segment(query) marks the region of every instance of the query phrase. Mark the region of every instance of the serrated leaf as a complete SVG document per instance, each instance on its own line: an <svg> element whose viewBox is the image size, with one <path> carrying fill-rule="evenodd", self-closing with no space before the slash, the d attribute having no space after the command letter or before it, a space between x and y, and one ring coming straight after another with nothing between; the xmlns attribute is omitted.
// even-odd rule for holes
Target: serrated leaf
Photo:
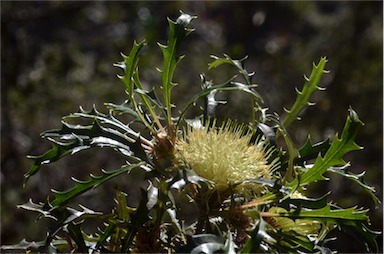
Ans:
<svg viewBox="0 0 384 254"><path fill-rule="evenodd" d="M284 217L278 217L271 215L273 216L265 218L270 225L277 229L281 229L283 231L294 231L299 234L304 235L311 234L315 234L319 231L320 227L320 222L316 221L316 219L298 219L294 220L290 218ZM268 213L288 213L286 212L288 211L281 207L271 207L268 211ZM269 220L266 219L268 218Z"/></svg>
<svg viewBox="0 0 384 254"><path fill-rule="evenodd" d="M167 109L168 121L169 125L171 125L171 90L175 85L172 80L176 66L184 56L178 56L177 52L179 48L181 41L189 34L194 30L186 28L194 17L184 13L182 13L179 17L176 22L169 19L168 20L170 31L169 37L167 45L163 45L159 44L163 54L164 62L163 68L161 71L162 83L162 87L165 105Z"/></svg>
<svg viewBox="0 0 384 254"><path fill-rule="evenodd" d="M269 236L273 238L277 242L275 243L269 244L270 251L268 253L276 249L283 253L302 253L315 252L315 243L311 241L308 237L295 232L296 231L284 232L280 230L278 231L273 231L269 230L268 232Z"/></svg>
<svg viewBox="0 0 384 254"><path fill-rule="evenodd" d="M133 169L138 167L142 164L134 164L132 165L126 165L119 169L112 171L102 171L103 173L102 175L98 176L91 175L91 179L86 181L82 181L72 178L75 183L75 187L74 187L67 191L54 191L55 199L50 203L54 209L66 203L70 200L76 197L85 192L95 188L101 184L123 173L129 173Z"/></svg>
<svg viewBox="0 0 384 254"><path fill-rule="evenodd" d="M67 214L66 217L68 217L64 220L63 224L67 224L72 223L76 224L79 220L83 220L83 219L91 217L95 217L103 215L103 213L94 211L85 207L86 206L79 205L82 209L81 211L74 209L70 207L66 207Z"/></svg>
<svg viewBox="0 0 384 254"><path fill-rule="evenodd" d="M281 205L287 204L287 208L290 204L291 206L294 205L297 207L303 207L313 209L318 209L323 207L327 205L327 200L330 193L331 192L329 192L324 195L318 198L311 198L298 194L300 195L292 195L288 198L282 201L281 200Z"/></svg>
<svg viewBox="0 0 384 254"><path fill-rule="evenodd" d="M89 253L89 251L84 239L84 237L81 231L81 224L69 224L67 228L68 231L71 238L76 244L76 251L80 252L81 253Z"/></svg>
<svg viewBox="0 0 384 254"><path fill-rule="evenodd" d="M313 144L310 136L309 135L306 142L299 150L300 157L295 160L296 165L297 164L302 164L307 161L313 159L315 159L320 153L323 157L325 153L329 148L331 144L329 140L329 139Z"/></svg>
<svg viewBox="0 0 384 254"><path fill-rule="evenodd" d="M149 220L150 220L149 211L147 208L148 199L148 195L146 190L141 189L141 195L140 202L136 210L136 211L131 214L131 224L130 222L127 229L128 231L127 232L121 240L121 251L119 252L128 252L129 249L130 251L131 244L134 239L136 234L137 234L138 230L143 224Z"/></svg>
<svg viewBox="0 0 384 254"><path fill-rule="evenodd" d="M136 121L141 122L141 120L138 114L131 106L126 103L119 105L112 103L105 103L105 105L111 112L121 114L127 114L133 117L135 122Z"/></svg>
<svg viewBox="0 0 384 254"><path fill-rule="evenodd" d="M68 155L71 155L93 147L107 147L116 149L122 154L126 156L133 161L146 160L146 155L140 144L139 133L135 132L127 125L122 123L110 114L106 115L99 112L95 108L88 112L80 108L80 112L72 114L64 118L62 122L62 128L58 130L51 130L41 133L42 137L47 138L54 146L45 153L39 156L27 156L33 160L33 165L25 175L24 185L31 176L37 173L40 169L42 165L54 162ZM90 125L73 125L64 121L69 119L89 119L94 122Z"/></svg>
<svg viewBox="0 0 384 254"><path fill-rule="evenodd" d="M244 245L240 252L241 253L255 253L260 252L259 248L262 241L264 237L269 237L269 235L265 233L264 229L264 225L266 224L263 219L259 217L259 213L257 212L255 217L254 215L255 223L255 224L253 228L249 231L249 235L250 237ZM268 250L263 250L266 251Z"/></svg>
<svg viewBox="0 0 384 254"><path fill-rule="evenodd" d="M268 224L263 218L259 218L256 225L250 232L250 238L241 250L241 253L306 253L313 252L315 244L306 236L304 236L293 231L287 232L277 230Z"/></svg>
<svg viewBox="0 0 384 254"><path fill-rule="evenodd" d="M122 122L110 114L104 114L100 112L94 107L91 111L87 111L83 109L80 106L80 111L76 113L71 114L63 118L65 122L72 119L89 119L93 121L98 120L102 126L104 126L115 129L133 139L136 139L139 135L140 134L133 130L128 125Z"/></svg>
<svg viewBox="0 0 384 254"><path fill-rule="evenodd" d="M118 192L116 195L116 209L117 215L119 220L127 221L129 220L129 216L132 211L132 208L129 208L127 204L127 200L126 199L128 195L127 194L122 192Z"/></svg>
<svg viewBox="0 0 384 254"><path fill-rule="evenodd" d="M94 217L98 217L104 214L102 213L93 211L81 205L79 205L82 209L81 211L68 207L61 209L55 209L49 203L41 204L34 204L31 199L25 204L17 206L23 209L40 213L39 219L41 217L51 218L55 220L55 222L51 224L49 233L45 241L45 246L50 245L50 248L55 248L54 246L58 245L62 245L62 243L55 241L54 238L58 233L64 229L71 231L75 225L75 227L80 227L80 222L87 218ZM85 248L84 241L81 234L76 233L75 235L71 235L73 240L75 240L77 244L81 248L81 252L84 252ZM36 248L36 246L30 245L29 248ZM76 230L71 233L77 232Z"/></svg>
<svg viewBox="0 0 384 254"><path fill-rule="evenodd" d="M361 223L354 221L350 221L346 220L340 222L340 225L342 229L348 231L348 232L352 232L357 235L358 239L365 245L367 251L371 253L378 253L379 249L378 244L376 240L377 237L382 234L382 232L374 231L368 228L366 224L365 223Z"/></svg>
<svg viewBox="0 0 384 254"><path fill-rule="evenodd" d="M296 219L299 218L310 218L326 222L327 221L349 220L352 221L367 221L368 217L366 214L367 210L356 210L356 207L345 209L332 209L329 203L325 207L318 209L292 209L291 211L283 212L269 212L264 215L275 217L287 217Z"/></svg>
<svg viewBox="0 0 384 254"><path fill-rule="evenodd" d="M245 85L238 82L234 82L233 79L236 77L233 77L226 82L222 84L206 86L197 94L192 97L187 103L185 107L181 112L179 119L179 122L182 118L182 117L191 106L195 104L198 100L202 98L206 98L208 96L213 92L217 93L221 92L234 91L241 91L246 93L250 95L256 100L259 96L257 92L256 93L254 89L251 89L252 87L245 86Z"/></svg>
<svg viewBox="0 0 384 254"><path fill-rule="evenodd" d="M116 230L116 226L113 222L111 219L108 224L104 231L99 230L101 231L100 232L97 243L96 244L96 248L99 249L102 247L107 240L109 245L110 251L118 251L116 249L118 245L119 244L115 244L121 240L121 238L117 239L114 236ZM109 242L108 240L109 238Z"/></svg>
<svg viewBox="0 0 384 254"><path fill-rule="evenodd" d="M245 84L238 83L238 85L240 85L244 86L253 91L257 96L251 96L251 109L252 119L251 121L253 129L257 128L256 127L256 111L262 110L261 109L258 102L257 104L257 100L263 103L263 98L252 88L256 86L257 85L254 85L252 81L254 74L254 72L250 73L244 68L244 60L248 58L247 57L243 57L245 58L239 60L235 60L228 56L229 55L224 54L224 58L220 58L215 56L210 56L215 60L209 64L209 69L218 67L219 66L223 64L230 64L236 67L239 72L245 81Z"/></svg>
<svg viewBox="0 0 384 254"><path fill-rule="evenodd" d="M71 153L75 146L73 146L63 147L53 143L53 147L45 153L39 156L29 156L27 157L33 160L34 160L33 164L29 170L25 175L24 173L24 185L25 185L29 178L40 170L40 167L44 164L50 163L56 161L61 158Z"/></svg>
<svg viewBox="0 0 384 254"><path fill-rule="evenodd" d="M355 182L365 189L370 195L375 203L376 207L377 206L381 203L379 199L375 194L375 188L365 183L364 178L366 171L363 172L359 174L352 174L354 173L348 171L349 164L348 163L344 166L340 167L332 167L328 168L328 172L330 172L335 173Z"/></svg>
<svg viewBox="0 0 384 254"><path fill-rule="evenodd" d="M124 61L114 65L114 66L122 68L124 71L125 76L119 76L119 77L123 82L127 88L127 92L130 97L133 97L134 86L133 77L135 72L137 68L138 62L139 60L138 55L143 46L147 44L146 43L145 41L138 43L134 41L131 51L128 56L121 54L124 60Z"/></svg>
<svg viewBox="0 0 384 254"><path fill-rule="evenodd" d="M29 250L33 250L38 251L45 252L46 246L47 245L46 240L36 242L34 241L30 242L25 239L24 239L19 242L19 243L12 245L2 245L0 248L2 250L25 250L25 251Z"/></svg>
<svg viewBox="0 0 384 254"><path fill-rule="evenodd" d="M245 81L247 86L253 86L252 79L254 75L254 72L250 73L244 68L244 60L248 59L245 56L243 59L237 60L233 59L229 56L225 54L224 53L224 58L220 58L215 56L211 56L214 60L213 62L209 63L208 68L209 70L213 68L215 68L223 64L230 64L236 67L239 72L243 77ZM262 99L260 95L259 98L262 102Z"/></svg>
<svg viewBox="0 0 384 254"><path fill-rule="evenodd" d="M19 208L40 213L43 217L50 218L57 221L59 219L50 212L52 211L49 211L51 207L48 204L48 206L45 204L39 204L33 203L32 199L28 199L30 200L26 203L21 205L16 206Z"/></svg>
<svg viewBox="0 0 384 254"><path fill-rule="evenodd" d="M322 57L317 65L314 64L309 79L307 77L302 91L297 91L297 97L294 104L290 110L287 110L287 114L283 122L283 126L286 128L295 120L297 119L301 111L305 108L310 105L309 99L313 92L318 90L322 90L324 88L319 87L318 84L322 76L326 72L324 69L327 59L324 57Z"/></svg>
<svg viewBox="0 0 384 254"><path fill-rule="evenodd" d="M355 233L359 236L363 238L362 240L366 245L367 251L372 251L376 252L378 249L377 244L375 238L381 233L370 230L366 225L368 222L367 210L356 209L356 207L345 209L337 208L339 209L332 209L329 203L325 207L318 209L312 209L314 210L306 209L293 210L286 212L269 213L261 214L274 217L286 217L294 219L307 219L316 220L325 223L333 223L339 225L342 229L350 231Z"/></svg>
<svg viewBox="0 0 384 254"><path fill-rule="evenodd" d="M208 70L213 69L211 68L216 68L221 65L226 64L232 64L236 66L237 64L241 69L241 60L232 60L229 56L228 58L226 54L224 58L221 58L213 55L210 57L214 59L214 61L208 64Z"/></svg>
<svg viewBox="0 0 384 254"><path fill-rule="evenodd" d="M139 92L144 89L140 81L139 77L138 64L139 59L138 56L140 50L145 44L145 40L140 43L136 43L135 41L129 56L126 56L122 54L124 61L115 65L124 69L124 76L118 76L123 82L126 86L130 102L133 104L134 111L143 124L154 134L157 132L153 128L150 121L146 121L148 120L142 112L141 113L140 107L137 102L134 95L138 94L146 108L149 110L152 117L159 127L159 128L163 128L158 120L155 112L154 107L151 103L151 98L147 93Z"/></svg>
<svg viewBox="0 0 384 254"><path fill-rule="evenodd" d="M158 99L153 89L150 91L146 91L144 90L140 80L138 70L133 77L134 80L137 87L137 89L135 89L135 93L139 96L143 104L149 111L150 115L151 115L153 120L150 121L147 125L151 122L155 122L161 130L162 131L164 132L163 128L159 120L155 111L155 106L156 106L162 110L164 110L164 108L160 101ZM153 130L152 129L153 134L157 135L157 132ZM152 128L148 126L150 130ZM143 121L145 122L144 118Z"/></svg>
<svg viewBox="0 0 384 254"><path fill-rule="evenodd" d="M182 190L186 185L190 183L197 184L210 182L210 181L197 175L193 170L180 170L176 172L178 173L177 174L172 181L170 188L176 189L178 190Z"/></svg>
<svg viewBox="0 0 384 254"><path fill-rule="evenodd" d="M227 102L225 101L216 101L215 96L218 91L214 90L212 90L209 94L204 97L204 120L207 121L211 118L213 119L215 115L216 107L220 104L224 104ZM202 82L202 86L200 86L204 89L206 89L213 85L212 82L213 81L207 81L204 74L201 74L200 77Z"/></svg>
<svg viewBox="0 0 384 254"><path fill-rule="evenodd" d="M351 109L348 116L342 133L340 139L337 133L335 136L330 147L323 157L319 154L312 168L300 175L300 176L290 183L290 187L294 187L299 183L301 187L307 185L310 183L320 180L327 180L323 175L330 167L341 165L345 165L345 161L341 158L348 152L355 150L363 149L355 143L354 140L357 134L358 130L363 124L357 116L356 112Z"/></svg>

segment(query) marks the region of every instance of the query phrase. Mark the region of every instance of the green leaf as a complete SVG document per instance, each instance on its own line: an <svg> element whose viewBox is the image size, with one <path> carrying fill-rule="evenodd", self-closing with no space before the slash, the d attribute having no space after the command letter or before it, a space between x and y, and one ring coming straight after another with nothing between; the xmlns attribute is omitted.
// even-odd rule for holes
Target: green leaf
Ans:
<svg viewBox="0 0 384 254"><path fill-rule="evenodd" d="M228 55L224 54L224 58L220 58L215 56L210 56L215 60L209 64L208 70L209 69L215 68L223 64L230 64L236 67L239 72L242 76L245 81L245 85L240 83L243 86L249 87L247 88L251 90L258 96L251 96L251 107L252 121L251 121L253 129L257 128L256 127L256 111L260 111L261 109L257 101L259 101L263 104L263 98L252 88L256 86L257 85L254 85L252 81L254 74L254 72L250 73L244 68L244 62L247 58L248 57L243 57L245 58L239 60L235 60L228 56Z"/></svg>
<svg viewBox="0 0 384 254"><path fill-rule="evenodd" d="M209 85L205 85L201 91L197 94L192 97L187 103L185 107L181 112L179 118L179 122L176 124L178 125L181 120L188 109L193 105L200 99L202 98L206 98L208 96L213 93L223 92L234 91L241 91L251 95L254 99L259 98L259 96L257 92L253 89L250 89L253 87L245 86L244 84L237 82L233 81L235 77L232 77L232 78L225 82L226 83L216 85L212 85L212 82L209 82ZM204 75L202 79L204 80Z"/></svg>
<svg viewBox="0 0 384 254"><path fill-rule="evenodd" d="M280 230L275 229L262 218L258 218L255 226L250 232L250 238L246 243L241 250L241 253L296 253L300 252L303 253L307 253L314 250L314 244L308 237L298 234L293 231L289 232L284 232Z"/></svg>
<svg viewBox="0 0 384 254"><path fill-rule="evenodd" d="M48 151L42 155L38 156L27 156L34 161L33 164L29 170L25 175L24 173L24 187L30 177L38 172L43 164L47 164L56 161L61 158L71 153L75 146L71 146L63 147L59 145L55 144L53 144L53 148Z"/></svg>
<svg viewBox="0 0 384 254"><path fill-rule="evenodd" d="M331 192L329 192L324 195L318 198L310 198L302 195L298 195L298 197L292 196L292 195L284 200L280 201L282 206L286 205L287 207L291 205L295 205L297 207L302 207L314 209L318 209L323 207L327 205L327 199L330 193Z"/></svg>
<svg viewBox="0 0 384 254"><path fill-rule="evenodd" d="M58 221L58 218L50 211L51 206L44 204L37 204L32 201L32 199L28 199L30 200L27 203L20 205L17 206L17 208L21 208L27 210L36 212L40 213L43 217L52 219Z"/></svg>
<svg viewBox="0 0 384 254"><path fill-rule="evenodd" d="M213 55L210 57L214 59L214 61L208 64L208 70L213 69L211 68L216 68L221 65L226 64L231 64L241 69L242 66L241 61L246 59L246 58L239 60L235 60L231 59L228 55L224 54L225 57L223 58L218 57Z"/></svg>
<svg viewBox="0 0 384 254"><path fill-rule="evenodd" d="M116 195L116 209L117 215L119 220L128 221L129 221L130 213L132 212L132 208L129 208L127 204L127 200L126 199L128 195L127 194L122 192L118 192Z"/></svg>
<svg viewBox="0 0 384 254"><path fill-rule="evenodd" d="M284 232L280 230L276 231L272 230L268 230L268 235L274 239L275 239L276 243L269 244L271 251L278 249L282 253L302 253L315 252L315 243L306 236L299 234L294 231Z"/></svg>
<svg viewBox="0 0 384 254"><path fill-rule="evenodd" d="M104 231L101 231L100 229L98 240L96 246L97 249L100 249L108 240L109 250L112 252L117 251L119 250L115 250L118 248L121 238L122 237L117 238L114 234L118 234L119 233L114 233L120 229L117 229L116 224L111 220L109 220L109 224L106 227Z"/></svg>
<svg viewBox="0 0 384 254"><path fill-rule="evenodd" d="M84 239L83 235L81 231L81 224L71 224L73 223L69 224L67 228L70 236L76 244L76 251L80 252L81 253L89 253L89 251Z"/></svg>
<svg viewBox="0 0 384 254"><path fill-rule="evenodd" d="M296 164L302 164L307 161L313 159L314 159L320 154L323 156L330 146L331 145L329 139L324 140L324 141L313 144L310 136L308 136L307 140L303 147L302 146L299 150L299 154L300 156L295 161Z"/></svg>
<svg viewBox="0 0 384 254"><path fill-rule="evenodd" d="M367 210L357 209L354 207L346 209L331 209L331 205L327 204L325 207L318 209L294 209L290 211L271 213L262 213L263 216L274 217L286 217L294 219L309 219L319 221L325 223L333 223L338 225L344 230L356 233L360 237L361 237L366 245L367 251L372 251L376 252L378 250L377 243L375 238L381 233L370 230L366 225L368 222Z"/></svg>
<svg viewBox="0 0 384 254"><path fill-rule="evenodd" d="M281 122L278 115L276 114L266 114L266 120L270 121L275 124L277 128L280 132L277 132L283 135L283 137L288 149L288 155L287 153L288 159L288 166L285 175L283 179L284 182L291 180L294 176L294 162L299 156L299 152L296 148L291 138L283 124Z"/></svg>
<svg viewBox="0 0 384 254"><path fill-rule="evenodd" d="M99 176L90 175L92 178L86 181L82 181L72 178L75 183L75 187L74 187L67 191L61 191L63 192L53 190L55 197L55 199L50 203L53 207L53 209L57 208L63 205L72 199L78 196L83 193L93 189L97 187L103 183L111 179L124 173L129 173L132 169L140 167L143 164L135 164L129 165L124 166L119 169L112 171L106 171L102 170L103 174Z"/></svg>
<svg viewBox="0 0 384 254"><path fill-rule="evenodd" d="M19 242L19 243L12 245L2 245L0 248L2 250L22 250L26 251L30 250L39 251L43 253L47 252L46 249L46 244L47 246L46 240L36 242L34 241L30 242L25 239L24 239Z"/></svg>
<svg viewBox="0 0 384 254"><path fill-rule="evenodd" d="M318 84L323 74L327 73L324 69L327 60L324 56L316 66L314 63L311 74L309 78L305 77L306 82L305 83L302 92L296 89L297 95L296 101L293 106L290 110L286 110L287 114L283 122L284 127L287 128L293 121L297 119L301 111L308 106L315 104L308 101L313 92L320 90L324 90L324 88L319 87Z"/></svg>
<svg viewBox="0 0 384 254"><path fill-rule="evenodd" d="M134 119L134 121L141 122L142 122L141 119L138 114L130 105L126 103L119 105L117 105L113 103L106 103L104 104L111 112L121 114L127 114L133 117Z"/></svg>
<svg viewBox="0 0 384 254"><path fill-rule="evenodd" d="M374 201L376 206L377 206L381 203L379 199L375 194L375 188L365 183L364 178L366 171L363 172L359 174L352 174L354 173L348 171L348 167L351 165L348 162L345 166L339 167L332 167L328 168L328 172L330 172L335 173L355 182L365 189L370 195Z"/></svg>
<svg viewBox="0 0 384 254"><path fill-rule="evenodd" d="M291 211L283 212L276 212L278 213L268 212L264 214L269 216L276 217L287 217L296 219L299 218L303 219L304 218L310 218L326 222L329 221L350 220L351 221L367 221L368 217L365 213L369 210L356 210L356 207L345 209L332 209L329 203L325 207L318 209L292 209Z"/></svg>
<svg viewBox="0 0 384 254"><path fill-rule="evenodd" d="M214 60L213 62L209 63L208 68L209 70L213 68L215 68L223 64L229 64L235 66L244 79L245 83L246 81L246 86L250 87L250 88L255 86L252 81L254 74L254 72L250 73L244 68L244 61L248 58L246 57L242 58L244 59L237 60L233 59L229 56L225 54L224 53L224 58L220 58L216 56L211 56ZM262 102L263 102L262 97L258 94L258 99Z"/></svg>
<svg viewBox="0 0 384 254"><path fill-rule="evenodd" d="M99 112L94 108L92 111L87 112L80 108L80 112L72 114L64 118L61 130L51 130L41 133L42 137L46 138L54 145L51 149L42 155L38 156L27 156L34 161L32 166L25 175L24 185L30 177L38 172L42 165L51 163L56 161L67 155L71 155L93 147L108 147L116 149L122 154L134 161L145 160L147 156L140 144L139 137L139 133L135 132L127 125L121 122L110 114L106 115ZM92 125L69 124L64 120L73 119L89 119L93 121Z"/></svg>
<svg viewBox="0 0 384 254"><path fill-rule="evenodd" d="M361 223L354 221L350 221L347 220L339 222L342 229L349 232L353 232L357 237L365 246L367 251L371 253L378 253L379 249L378 244L376 240L377 236L381 235L382 233L383 232L374 231L368 228L366 224L365 223Z"/></svg>
<svg viewBox="0 0 384 254"><path fill-rule="evenodd" d="M76 113L71 114L63 118L64 122L74 119L79 120L83 118L85 119L89 119L92 121L98 120L102 126L105 126L116 130L122 133L128 137L126 138L130 138L134 140L135 140L139 137L139 133L131 129L127 124L122 122L116 118L111 114L104 114L100 112L94 107L91 111L87 111L80 107L80 111Z"/></svg>
<svg viewBox="0 0 384 254"><path fill-rule="evenodd" d="M129 98L129 100L133 105L134 110L136 114L148 129L150 129L152 133L156 134L156 131L152 127L145 117L141 112L134 96L136 94L138 94L145 106L150 112L153 118L157 123L159 127L161 126L154 111L153 107L146 93L141 93L137 91L144 90L139 79L138 63L139 59L138 56L140 50L145 44L145 40L138 44L135 41L129 56L126 56L122 54L124 61L114 65L123 69L125 74L124 76L118 76L123 82L126 85Z"/></svg>
<svg viewBox="0 0 384 254"><path fill-rule="evenodd" d="M255 224L251 231L250 229L249 235L250 237L244 245L240 252L241 253L255 253L259 252L259 247L264 237L268 237L268 234L260 234L260 232L266 232L262 229L264 229L265 222L259 217L259 213L257 212L254 217L255 221Z"/></svg>
<svg viewBox="0 0 384 254"><path fill-rule="evenodd" d="M161 71L162 83L162 87L165 105L167 109L168 121L169 126L171 126L171 90L175 85L172 81L174 73L176 66L181 60L184 56L178 56L177 52L179 48L181 41L194 30L186 28L194 17L184 13L181 13L176 22L169 19L168 20L170 31L168 42L168 44L166 45L159 44L163 54L164 61L164 65Z"/></svg>
<svg viewBox="0 0 384 254"><path fill-rule="evenodd" d="M140 98L143 104L149 111L150 115L151 115L153 120L150 121L146 124L148 128L152 131L154 135L157 135L157 133L153 128L152 130L152 126L149 126L151 122L155 122L160 129L164 132L163 128L155 111L155 106L156 106L162 110L164 110L164 108L161 104L154 92L154 88L150 91L149 92L144 90L140 80L138 71L137 71L134 76L133 78L137 87L139 87L135 89L135 92ZM146 123L146 121L142 115L141 117L143 122ZM138 107L137 110L138 112Z"/></svg>
<svg viewBox="0 0 384 254"><path fill-rule="evenodd" d="M114 66L122 68L124 71L125 75L123 76L118 75L118 77L122 80L125 85L126 86L128 95L132 98L133 97L134 85L133 78L134 74L136 71L139 59L138 55L143 46L147 44L146 43L145 41L138 43L134 40L133 46L129 55L127 57L123 54L121 54L124 60L124 61L114 65Z"/></svg>
<svg viewBox="0 0 384 254"><path fill-rule="evenodd" d="M47 217L53 218L59 222L51 224L50 231L45 239L42 241L34 242L36 241L29 242L24 239L20 242L18 244L1 246L0 250L19 250L32 251L42 253L57 253L60 246L65 248L68 251L69 246L67 240L54 239L58 232L64 228L70 233L71 237L77 244L77 249L84 253L88 252L80 228L82 224L78 222L90 217L97 217L102 214L81 206L82 210L81 212L71 208L66 208L63 210L53 210L46 204L34 204L31 200L27 203L18 207L28 210L38 212Z"/></svg>
<svg viewBox="0 0 384 254"><path fill-rule="evenodd" d="M132 242L134 239L137 233L139 228L146 222L150 219L148 207L148 195L147 190L145 190L141 189L141 195L140 202L136 210L136 211L131 214L131 221L128 226L127 229L128 230L124 237L121 240L121 251L119 252L123 252L125 253L129 252Z"/></svg>
<svg viewBox="0 0 384 254"><path fill-rule="evenodd" d="M323 157L319 154L312 168L310 168L293 181L290 183L290 187L293 187L299 184L302 186L308 185L309 183L314 182L320 180L327 180L323 175L330 167L341 165L345 165L345 161L341 158L348 152L355 150L359 150L363 148L359 146L354 142L354 140L357 134L358 130L363 124L358 117L355 111L354 112L351 108L348 116L340 139L337 133L335 136L330 147Z"/></svg>
<svg viewBox="0 0 384 254"><path fill-rule="evenodd" d="M63 224L67 224L72 223L76 224L80 221L86 218L95 217L97 217L102 215L104 214L100 212L96 212L83 206L79 204L79 206L82 210L81 211L74 209L70 207L66 207L66 218L63 222Z"/></svg>

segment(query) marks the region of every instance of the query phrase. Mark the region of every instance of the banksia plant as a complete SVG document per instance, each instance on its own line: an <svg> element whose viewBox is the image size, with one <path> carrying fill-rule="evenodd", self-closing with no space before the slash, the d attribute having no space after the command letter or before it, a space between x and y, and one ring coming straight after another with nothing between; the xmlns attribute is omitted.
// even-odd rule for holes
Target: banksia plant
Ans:
<svg viewBox="0 0 384 254"><path fill-rule="evenodd" d="M344 155L352 151L362 149L354 140L360 127L364 125L354 110L350 107L343 130L331 140L313 143L310 138L301 147L296 146L290 137L288 126L297 119L304 108L313 105L309 101L313 93L322 89L319 84L325 72L326 58L322 58L315 64L301 91L297 90L297 97L290 110L286 110L281 120L277 112L270 112L252 81L254 74L244 68L244 59L236 60L227 55L214 58L207 68L212 71L224 64L232 66L239 74L220 84L207 80L205 74L201 74L201 91L191 97L184 109L172 104L172 91L176 85L173 80L177 65L183 58L178 52L180 45L193 30L188 27L195 17L182 13L176 21L168 20L170 29L168 43L160 46L164 61L163 67L160 71L162 96L158 96L155 90L145 90L139 75L139 55L146 42L135 42L129 54L122 54L123 61L114 65L122 70L118 77L125 85L127 100L122 104L106 103L106 114L94 108L89 111L82 109L63 118L61 129L47 131L41 134L54 145L50 150L39 156L30 156L34 163L25 176L25 183L42 169L45 164L53 163L61 158L93 148L112 148L127 161L120 168L110 171L103 171L84 180L74 179L74 186L68 190L53 191L53 197L42 203L35 203L32 199L18 207L39 213L39 218L52 219L52 226L39 242L24 240L17 244L1 246L2 250L24 250L28 252L120 253L137 252L176 252L211 253L215 252L242 253L289 253L306 252L330 253L328 242L337 240L328 236L329 231L345 230L356 234L369 252L378 252L378 247L375 238L380 233L371 230L367 209L355 207L342 208L329 198L329 191L314 197L307 190L317 182L326 181L325 173L340 175L357 183L371 195L374 203L380 203L374 193L374 188L363 182L363 174L354 174L349 171L350 164L343 160ZM136 177L133 172L140 172L145 178L138 204L129 204L126 193L120 189L111 198L111 203L115 202L115 208L106 214L79 204L80 210L70 207L80 195L87 193L116 178ZM249 108L253 119L248 123L239 123L237 119L222 119L215 116L215 109L220 104L216 99L216 93L240 91L251 97ZM185 118L186 112L202 101L201 114L192 119ZM86 233L86 220L99 221L101 226L94 233Z"/></svg>

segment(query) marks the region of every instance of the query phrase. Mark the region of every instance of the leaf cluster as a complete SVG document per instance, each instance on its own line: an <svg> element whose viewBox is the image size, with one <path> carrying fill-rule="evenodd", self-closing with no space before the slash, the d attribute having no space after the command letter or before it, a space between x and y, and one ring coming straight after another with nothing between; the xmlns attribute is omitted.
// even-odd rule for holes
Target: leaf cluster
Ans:
<svg viewBox="0 0 384 254"><path fill-rule="evenodd" d="M236 60L227 55L220 57L212 56L213 60L208 66L208 72L225 64L231 65L239 74L217 84L201 73L202 89L187 102L185 108L179 110L176 118L172 102L173 76L178 64L183 58L178 52L181 44L192 31L188 26L195 17L182 13L176 21L168 20L170 31L167 45L159 45L163 54L164 64L160 71L162 96L158 96L154 90L145 90L140 80L139 67L140 52L147 42L134 42L129 55L122 54L123 61L114 65L124 70L118 77L126 87L127 101L120 105L105 103L108 113L103 113L94 108L89 111L82 109L63 118L61 129L45 131L41 136L51 142L53 147L42 155L29 157L34 163L25 175L25 185L29 178L40 172L43 166L84 150L96 148L111 148L125 158L126 163L117 169L109 171L101 170L100 175L91 175L86 181L73 178L74 186L66 191L53 191L54 198L38 204L30 200L19 208L39 213L38 218L47 218L52 222L45 238L38 242L23 240L17 244L1 246L3 250L21 250L39 252L110 252L114 253L133 252L176 252L211 253L215 252L244 253L264 252L268 253L303 252L329 253L328 242L334 239L328 237L328 232L338 229L354 232L362 241L368 251L378 252L378 247L375 238L379 233L369 229L369 218L366 209L356 207L342 208L329 199L329 191L318 197L311 197L308 188L317 182L328 180L325 173L340 175L357 183L372 195L374 202L379 203L373 188L363 181L364 173L354 174L348 170L351 165L342 158L349 152L362 149L354 141L359 129L363 124L354 110L350 108L341 135L337 134L332 138L314 144L309 135L306 143L300 149L292 140L288 130L291 123L297 120L303 109L314 104L309 101L313 93L323 89L318 85L325 71L326 58L321 58L318 64L314 64L309 78L305 77L305 82L302 91L297 90L297 97L291 109L287 110L282 121L278 114L269 112L253 81L254 73L245 69L245 59ZM262 187L259 192L251 195L234 191L236 186L231 186L225 191L215 189L215 183L196 174L190 165L181 165L173 160L177 139L186 134L186 126L205 128L215 132L215 110L222 103L216 100L217 93L240 91L250 96L252 119L246 126L245 132L254 135L250 143L256 143L261 140L265 150L269 152L268 162L275 165L272 178L253 178L242 181ZM111 198L116 204L114 209L108 213L96 212L79 204L80 211L70 207L77 197L117 178L129 177L138 171L144 176L146 187L141 189L138 205L132 205L127 202L127 194L119 190ZM199 100L204 102L200 115L193 119L185 119L186 111L195 106ZM102 226L90 235L84 231L85 222L90 220L102 221Z"/></svg>

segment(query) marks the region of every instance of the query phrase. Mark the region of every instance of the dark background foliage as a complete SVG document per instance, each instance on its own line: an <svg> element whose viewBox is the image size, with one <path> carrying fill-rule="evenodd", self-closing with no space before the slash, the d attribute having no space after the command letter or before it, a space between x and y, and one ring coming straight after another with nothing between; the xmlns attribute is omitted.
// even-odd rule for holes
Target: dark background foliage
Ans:
<svg viewBox="0 0 384 254"><path fill-rule="evenodd" d="M146 38L148 45L144 52L140 66L143 81L149 87L160 85L160 77L154 67L161 67L161 52L155 42L166 42L168 27L165 17L176 18L181 10L199 17L191 23L196 30L181 48L187 56L181 63L175 79L180 85L174 89L174 102L181 105L200 88L199 74L203 72L218 82L226 80L231 74L230 70L207 71L210 53L220 56L225 53L236 59L249 55L245 68L255 72L255 81L270 110L283 115L283 107L290 108L295 98L294 87L302 87L304 74L309 75L312 62L318 62L321 56L327 56L329 73L321 82L327 91L316 93L314 100L319 103L303 112L303 120L291 126L289 130L298 146L303 144L308 132L315 141L320 141L341 131L350 105L355 109L365 124L357 141L365 150L352 153L346 160L352 162L352 172L368 171L364 180L376 188L378 196L382 199L383 105L383 32L383 6L381 1L321 2L308 1L282 2L214 2L194 1L165 2L159 1L149 2L67 1L21 2L1 1L1 244L15 243L25 237L29 240L41 240L48 222L34 223L35 214L15 209L15 205L25 203L31 196L35 202L44 200L52 188L62 190L71 186L70 175L84 180L90 172L98 174L100 168L114 169L125 161L107 149L77 155L50 166L31 179L26 188L22 189L23 175L32 163L25 158L27 154L37 155L49 148L48 142L40 140L39 133L47 129L59 128L61 117L77 110L80 105L89 110L94 103L101 111L104 102L122 103L125 99L123 86L115 75L119 71L111 65L121 60L119 52L128 53L133 41ZM368 195L356 184L339 178L327 182L321 182L313 192L332 190L332 197L340 206L347 207L357 204L371 209L372 228L382 230L382 206L376 211ZM249 119L247 98L237 93L222 98L229 102L219 108L218 113L245 121ZM92 196L82 197L90 209L109 211L113 205L114 185L108 185L102 190L95 190ZM343 252L362 252L362 248L351 235L340 234L332 246ZM127 185L126 179L118 179L116 184Z"/></svg>

